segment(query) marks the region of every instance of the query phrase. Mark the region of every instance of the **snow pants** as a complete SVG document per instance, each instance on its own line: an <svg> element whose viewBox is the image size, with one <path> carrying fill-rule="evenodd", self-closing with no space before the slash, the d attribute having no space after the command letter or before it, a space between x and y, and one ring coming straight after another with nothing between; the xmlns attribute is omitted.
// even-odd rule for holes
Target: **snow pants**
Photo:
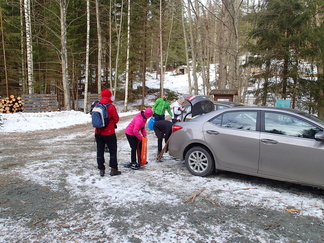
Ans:
<svg viewBox="0 0 324 243"><path fill-rule="evenodd" d="M95 134L95 138L97 146L97 159L98 169L101 170L105 170L105 160L104 156L105 144L107 144L109 151L110 156L109 165L112 168L118 169L117 156L117 139L116 134L108 135Z"/></svg>
<svg viewBox="0 0 324 243"><path fill-rule="evenodd" d="M126 134L127 139L131 148L131 163L137 163L136 155L137 153L137 148L140 140L134 135L130 135Z"/></svg>

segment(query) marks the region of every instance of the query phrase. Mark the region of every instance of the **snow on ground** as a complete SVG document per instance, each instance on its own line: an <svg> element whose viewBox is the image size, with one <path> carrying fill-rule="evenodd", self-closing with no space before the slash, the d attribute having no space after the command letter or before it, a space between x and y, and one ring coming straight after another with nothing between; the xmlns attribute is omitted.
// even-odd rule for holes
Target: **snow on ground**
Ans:
<svg viewBox="0 0 324 243"><path fill-rule="evenodd" d="M0 114L0 118L2 118L2 122L0 121L4 125L0 125L0 132L19 132L40 130L49 129L57 129L73 125L79 124L83 124L87 123L91 121L90 115L82 112L74 111L62 111L60 112L30 113L26 113ZM185 94L189 93L187 79L187 75L175 75L171 72L169 72L164 75L165 81L165 88L172 90L181 94ZM138 111L134 110L127 112L121 112L123 108L124 101L115 101L116 108L119 112L120 117L128 116L134 114L135 116ZM146 85L151 88L159 88L159 80L155 78L155 74L150 74L146 83ZM146 97L147 99L146 105L152 107L154 103L155 96L149 95L151 96ZM124 126L119 125L118 131L124 127ZM140 104L141 100L133 102Z"/></svg>
<svg viewBox="0 0 324 243"><path fill-rule="evenodd" d="M212 195L218 188L217 199L223 204L231 205L240 204L240 206L251 205L277 210L283 211L288 207L293 207L300 211L299 216L311 216L322 220L324 216L324 199L308 197L306 193L303 195L297 195L286 190L284 193L265 186L252 186L247 182L214 177L209 179L194 176L190 177L190 183L179 181L179 177L169 174L165 175L161 169L159 163L149 163L150 177L148 180L167 180L165 187L171 190L194 192L191 186L193 184L203 187ZM165 201L165 203L174 202L175 198L170 198L164 194L159 194L158 191L147 193L147 189L131 187L129 180L122 175L112 179L118 193L111 192L107 192L107 179L96 180L95 183L91 180L80 181L80 177L76 174L71 173L67 179L70 183L71 193L76 194L85 195L86 194L95 201L99 198L111 197L112 204L129 200L143 200L144 197L147 202ZM90 115L77 111L64 111L60 112L1 114L3 125L0 126L0 133L9 133L33 131L41 129L51 129L67 127L73 125L90 123ZM180 93L187 93L187 80L186 75L173 76L167 74L165 87ZM30 180L34 181L40 184L45 182L39 167L36 170L32 163L24 168L24 174L28 175ZM119 113L120 117L124 117L128 116L129 120L119 123L117 131L123 130L127 125L132 117L136 115L138 111ZM123 151L124 154L130 150L127 140L118 141L119 151ZM148 130L149 142L148 146L156 146L156 141L153 132ZM175 162L171 156L165 156L164 165L173 166ZM158 88L158 81L153 79L147 81L147 86L151 88ZM95 194L89 191L80 190L84 186L96 188L97 193ZM125 188L122 183L126 183L130 187L129 190L121 190ZM175 232L170 231L169 240ZM121 110L123 106L118 106L117 109ZM178 218L179 224L181 224L181 218Z"/></svg>

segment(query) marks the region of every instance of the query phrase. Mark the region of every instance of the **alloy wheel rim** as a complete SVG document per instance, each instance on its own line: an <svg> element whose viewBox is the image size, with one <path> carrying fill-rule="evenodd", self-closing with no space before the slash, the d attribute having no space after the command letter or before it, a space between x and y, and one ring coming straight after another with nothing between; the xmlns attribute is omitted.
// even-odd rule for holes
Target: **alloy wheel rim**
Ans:
<svg viewBox="0 0 324 243"><path fill-rule="evenodd" d="M195 151L191 153L188 159L188 163L190 168L195 172L201 173L201 172L205 171L208 165L208 160L207 156L203 153L199 151Z"/></svg>

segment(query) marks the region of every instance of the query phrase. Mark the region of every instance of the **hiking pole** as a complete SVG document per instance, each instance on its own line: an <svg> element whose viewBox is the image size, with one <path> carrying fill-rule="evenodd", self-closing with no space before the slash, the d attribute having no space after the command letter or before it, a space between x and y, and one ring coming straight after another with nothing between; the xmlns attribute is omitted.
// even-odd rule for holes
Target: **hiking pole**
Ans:
<svg viewBox="0 0 324 243"><path fill-rule="evenodd" d="M169 138L165 144L163 148L159 154L156 158L157 161L161 161L161 160L166 149L168 145L170 138Z"/></svg>

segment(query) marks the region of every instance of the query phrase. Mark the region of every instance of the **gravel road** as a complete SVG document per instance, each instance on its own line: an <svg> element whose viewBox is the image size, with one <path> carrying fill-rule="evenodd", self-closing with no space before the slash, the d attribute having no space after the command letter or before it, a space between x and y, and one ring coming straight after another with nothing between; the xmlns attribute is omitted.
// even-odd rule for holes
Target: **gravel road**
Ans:
<svg viewBox="0 0 324 243"><path fill-rule="evenodd" d="M264 205L250 203L241 200L242 196L257 197L261 188L272 191L278 204L282 203L280 195L290 194L292 198L307 198L306 203L314 202L315 209L324 211L323 190L291 184L256 178L230 173L223 173L205 178L194 177L188 173L182 161L170 160L161 163L151 162L141 171L134 171L122 168L122 176L100 178L95 166L95 145L91 125L87 124L54 130L20 133L1 133L0 165L0 242L174 242L324 242L324 219L320 217L306 216L299 213L302 208L290 207L289 202L285 202L285 210L264 206L270 198L263 198ZM246 183L250 186L228 193L220 188L212 188L214 181ZM126 163L129 156L129 148L125 145L118 150L120 161ZM126 138L121 130L118 134L119 141ZM225 197L232 203L224 203ZM148 196L139 199L143 194Z"/></svg>

